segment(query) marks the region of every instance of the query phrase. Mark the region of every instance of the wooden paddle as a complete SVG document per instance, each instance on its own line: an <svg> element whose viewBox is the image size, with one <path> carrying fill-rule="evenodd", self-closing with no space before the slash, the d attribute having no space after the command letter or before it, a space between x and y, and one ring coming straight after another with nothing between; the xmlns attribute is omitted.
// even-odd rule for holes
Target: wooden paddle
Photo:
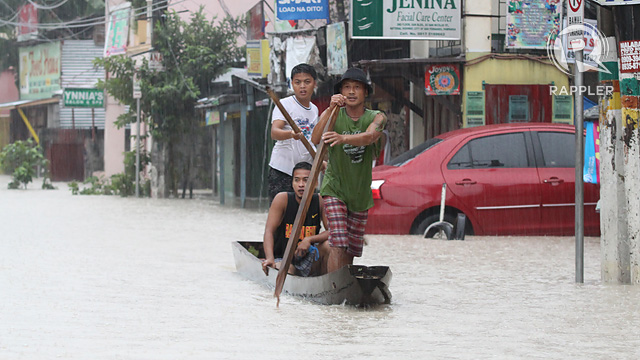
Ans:
<svg viewBox="0 0 640 360"><path fill-rule="evenodd" d="M269 86L266 86L265 89L268 94L282 113L288 123L295 133L301 133L301 131L297 125L293 120L287 111L281 103L277 95ZM300 139L307 150L314 159L315 157L315 151L313 147L309 142L305 136L303 135Z"/></svg>
<svg viewBox="0 0 640 360"><path fill-rule="evenodd" d="M305 218L313 195L317 184L318 176L321 170L324 158L329 148L321 140L318 150L318 156L315 156L307 183L290 235L276 280L276 284L274 296L277 298L277 306L279 306L279 296L282 291L287 273L292 261ZM340 108L336 106L331 113L329 122L326 125L323 133L333 130L334 125Z"/></svg>

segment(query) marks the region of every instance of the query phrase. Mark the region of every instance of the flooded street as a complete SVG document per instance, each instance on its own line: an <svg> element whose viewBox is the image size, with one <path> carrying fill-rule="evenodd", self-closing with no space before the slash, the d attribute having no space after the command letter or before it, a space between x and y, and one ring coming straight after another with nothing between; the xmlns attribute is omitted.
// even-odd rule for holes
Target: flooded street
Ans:
<svg viewBox="0 0 640 360"><path fill-rule="evenodd" d="M29 186L29 190L7 190L8 176L0 176L0 359L252 359L256 358L369 359L637 359L640 355L640 287L601 284L600 277L599 238L585 238L585 284L575 284L573 237L467 237L466 241L425 240L418 236L369 236L360 264L390 266L394 275L390 288L393 295L392 304L366 310L345 306L321 306L283 295L278 309L271 289L246 280L236 273L231 248L232 240L261 240L267 213L221 207L210 199L180 200L135 199L106 196L73 196L64 183L52 191L39 190L39 180Z"/></svg>

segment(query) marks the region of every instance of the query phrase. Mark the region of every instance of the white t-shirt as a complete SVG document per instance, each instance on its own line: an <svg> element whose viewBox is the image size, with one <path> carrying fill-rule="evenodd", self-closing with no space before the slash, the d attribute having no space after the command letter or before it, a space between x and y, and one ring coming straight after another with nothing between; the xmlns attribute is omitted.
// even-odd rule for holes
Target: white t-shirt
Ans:
<svg viewBox="0 0 640 360"><path fill-rule="evenodd" d="M269 166L288 175L292 175L293 167L299 162L304 161L312 163L313 159L301 141L302 140L290 139L276 141L270 160ZM311 134L318 120L318 109L312 102L308 108L298 102L294 95L280 100L283 106L315 150L315 146L311 142ZM277 120L285 121L284 130L292 130L279 108L275 107L272 114L272 123Z"/></svg>

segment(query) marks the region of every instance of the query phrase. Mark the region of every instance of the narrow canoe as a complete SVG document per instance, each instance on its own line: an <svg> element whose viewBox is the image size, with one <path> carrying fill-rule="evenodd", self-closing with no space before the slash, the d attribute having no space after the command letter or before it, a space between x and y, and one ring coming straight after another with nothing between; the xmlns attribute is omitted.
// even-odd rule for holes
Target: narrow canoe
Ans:
<svg viewBox="0 0 640 360"><path fill-rule="evenodd" d="M392 276L391 270L386 266L373 266L349 265L325 275L310 277L303 277L292 275L288 275L284 284L283 292L289 295L303 298L321 304L346 304L364 306L390 303L391 297L389 286ZM232 242L233 251L237 271L248 279L264 284L275 289L276 278L279 271L270 267L268 276L263 271L260 258L264 258L262 242Z"/></svg>

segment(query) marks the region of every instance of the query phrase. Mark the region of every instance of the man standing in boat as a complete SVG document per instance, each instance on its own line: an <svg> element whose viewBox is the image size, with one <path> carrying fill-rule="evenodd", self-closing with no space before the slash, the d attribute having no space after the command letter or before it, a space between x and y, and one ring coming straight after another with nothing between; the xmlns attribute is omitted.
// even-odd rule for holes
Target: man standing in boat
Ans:
<svg viewBox="0 0 640 360"><path fill-rule="evenodd" d="M372 161L378 156L381 146L380 140L386 121L385 113L368 109L364 106L365 98L372 93L372 88L364 72L357 68L350 68L343 75L339 83L335 85L329 108L324 111L312 134L312 142L317 145L321 140L330 147L328 153L329 162L323 180L320 193L323 197L330 230L329 242L331 247L327 267L329 273L353 262L353 257L361 257L364 243L364 232L369 210L374 204L370 187L372 178ZM341 107L333 131L322 133L334 107Z"/></svg>
<svg viewBox="0 0 640 360"><path fill-rule="evenodd" d="M288 243L302 197L304 193L310 173L311 165L306 162L300 162L293 167L292 186L295 192L280 192L274 198L269 210L263 239L264 243L265 259L262 265L266 273L268 267L279 267L281 261ZM329 251L327 240L329 236L328 231L319 232L321 223L327 230L327 220L323 205L318 194L314 194L311 201L301 232L299 240L289 273L304 276L316 276L326 273L326 261Z"/></svg>

